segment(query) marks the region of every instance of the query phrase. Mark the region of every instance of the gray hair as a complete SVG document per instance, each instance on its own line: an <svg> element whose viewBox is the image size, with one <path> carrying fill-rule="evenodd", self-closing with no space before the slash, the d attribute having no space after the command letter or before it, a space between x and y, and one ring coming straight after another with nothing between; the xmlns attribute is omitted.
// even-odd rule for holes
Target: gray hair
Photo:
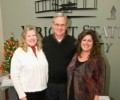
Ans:
<svg viewBox="0 0 120 100"><path fill-rule="evenodd" d="M67 26L68 24L68 20L67 16L63 13L59 12L60 13L55 13L57 14L53 17L53 21L52 21L54 24L54 19L58 17L64 17L66 21Z"/></svg>

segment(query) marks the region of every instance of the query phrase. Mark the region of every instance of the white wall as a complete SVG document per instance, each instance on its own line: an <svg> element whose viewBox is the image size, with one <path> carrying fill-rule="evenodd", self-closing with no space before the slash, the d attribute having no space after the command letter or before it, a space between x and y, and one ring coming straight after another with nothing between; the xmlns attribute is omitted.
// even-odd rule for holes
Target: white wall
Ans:
<svg viewBox="0 0 120 100"><path fill-rule="evenodd" d="M3 31L2 22L1 9L1 0L0 1L0 56L1 54L0 58L0 62L3 58L3 54L2 56L3 52Z"/></svg>
<svg viewBox="0 0 120 100"><path fill-rule="evenodd" d="M0 62L2 62L3 56L3 35L2 22L1 9L1 0L0 1ZM0 91L0 100L4 100L4 92L2 91ZM0 74L0 78L2 76L1 72Z"/></svg>
<svg viewBox="0 0 120 100"><path fill-rule="evenodd" d="M104 43L105 43L103 47L103 54L105 58L107 66L107 75L106 92L111 98L111 100L120 100L120 91L119 93L120 87L120 78L119 80L120 72L120 60L119 62L120 56L120 32L120 8L120 0L97 0L98 2L98 9L96 10L88 11L90 10L80 11L73 11L72 15L94 15L98 17L92 18L73 18L70 20L72 24L72 26L78 26L78 29L75 29L75 36L77 37L78 34L82 31L82 27L85 25L96 26L100 26L100 28L96 30L100 33L105 33L103 30L105 28L107 32L107 37L105 37L105 34L102 35L101 41ZM51 19L40 18L36 18L36 17L43 16L47 16L51 15L51 16L55 14L55 12L51 12L36 14L35 11L35 4L34 4L36 0L1 0L2 2L2 11L3 31L3 39L4 41L10 37L10 33L14 32L15 37L18 38L19 38L22 30L21 26L28 25L26 24L31 24L36 26L38 27L42 27L42 28L46 26L49 27L51 26ZM108 20L107 17L108 19L111 15L110 14L111 7L114 5L115 6L117 11L116 14L116 20ZM112 29L109 27L114 26L115 26L114 32L115 34L114 38L111 38ZM109 51L110 52L106 52L107 48L107 45L111 45L109 44L112 43L112 46L110 46ZM67 15L71 15L70 13ZM44 33L44 31L41 32ZM77 0L79 1L81 0Z"/></svg>

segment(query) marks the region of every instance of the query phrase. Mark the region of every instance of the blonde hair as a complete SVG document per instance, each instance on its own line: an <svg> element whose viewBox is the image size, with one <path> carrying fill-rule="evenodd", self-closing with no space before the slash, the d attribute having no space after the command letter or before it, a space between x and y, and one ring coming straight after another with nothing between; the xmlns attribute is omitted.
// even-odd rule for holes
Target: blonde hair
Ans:
<svg viewBox="0 0 120 100"><path fill-rule="evenodd" d="M26 25L24 28L23 33L22 31L21 37L18 44L18 47L21 47L26 53L28 49L28 46L26 42L25 41L26 38L25 38L28 31L33 30L34 30L37 38L37 42L36 45L38 50L40 50L42 47L42 45L40 37L38 33L37 32L36 28L34 26L30 25Z"/></svg>
<svg viewBox="0 0 120 100"><path fill-rule="evenodd" d="M66 21L66 25L68 25L68 20L67 16L63 13L59 12L60 13L55 13L57 14L53 17L53 21L52 21L54 24L54 20L58 17L64 17Z"/></svg>

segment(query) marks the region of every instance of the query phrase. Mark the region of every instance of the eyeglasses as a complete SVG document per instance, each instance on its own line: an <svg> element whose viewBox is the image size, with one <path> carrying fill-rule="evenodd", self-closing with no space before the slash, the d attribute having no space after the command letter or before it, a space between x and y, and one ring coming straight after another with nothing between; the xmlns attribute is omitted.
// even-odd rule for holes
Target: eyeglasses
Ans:
<svg viewBox="0 0 120 100"><path fill-rule="evenodd" d="M57 27L61 26L59 27L65 27L67 25L65 24L53 24Z"/></svg>

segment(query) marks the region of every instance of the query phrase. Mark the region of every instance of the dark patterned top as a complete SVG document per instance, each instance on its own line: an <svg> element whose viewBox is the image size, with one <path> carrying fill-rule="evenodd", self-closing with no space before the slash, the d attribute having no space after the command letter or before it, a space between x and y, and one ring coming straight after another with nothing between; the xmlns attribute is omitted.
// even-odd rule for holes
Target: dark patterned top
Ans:
<svg viewBox="0 0 120 100"><path fill-rule="evenodd" d="M68 96L72 94L70 94L70 90L72 79L73 78L73 85L72 83L74 90L74 97L75 99L73 100L94 100L94 96L97 95L103 95L104 91L105 79L105 64L104 60L101 56L97 56L93 58L90 59L79 66L77 68L76 65L77 55L74 55L74 56L67 69L68 78L67 95L67 100L72 100L68 98L71 96ZM74 79L73 76L73 74L74 75Z"/></svg>

